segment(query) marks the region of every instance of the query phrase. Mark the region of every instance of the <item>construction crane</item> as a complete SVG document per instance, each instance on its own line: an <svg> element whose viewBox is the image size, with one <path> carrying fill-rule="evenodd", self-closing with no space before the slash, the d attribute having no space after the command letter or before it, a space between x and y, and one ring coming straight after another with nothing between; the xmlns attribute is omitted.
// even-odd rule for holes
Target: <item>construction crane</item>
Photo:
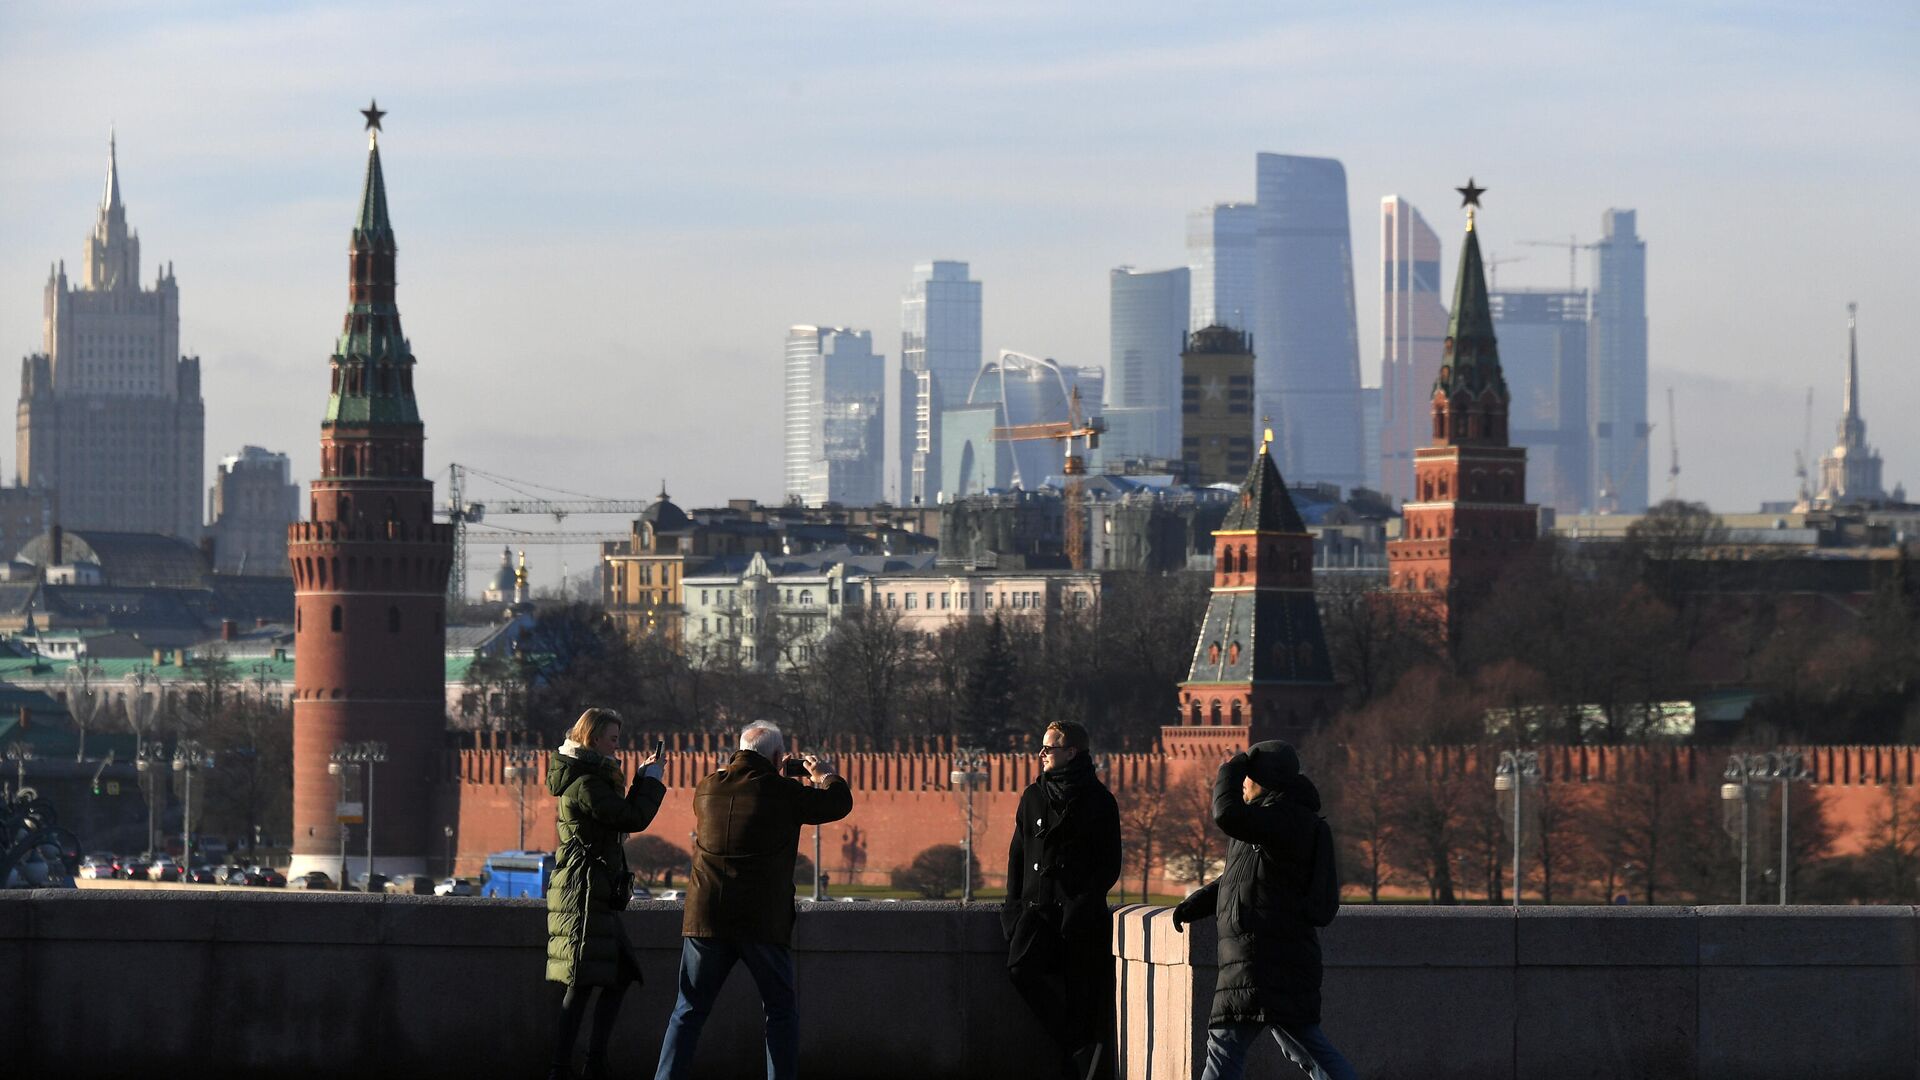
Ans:
<svg viewBox="0 0 1920 1080"><path fill-rule="evenodd" d="M1490 290L1497 291L1497 274L1499 266L1527 260L1527 256L1517 256L1515 257L1492 257L1484 260L1484 264L1488 272Z"/></svg>
<svg viewBox="0 0 1920 1080"><path fill-rule="evenodd" d="M1677 443L1677 425L1675 414L1673 389L1670 385L1667 389L1667 399L1669 419L1670 465L1668 472L1668 482L1667 497L1670 501L1679 499L1678 478L1681 471Z"/></svg>
<svg viewBox="0 0 1920 1080"><path fill-rule="evenodd" d="M1595 248L1597 244L1580 242L1577 237L1570 235L1567 241L1549 240L1523 240L1518 242L1524 246L1532 246L1562 248L1567 249L1569 262L1569 292L1577 291L1577 251Z"/></svg>
<svg viewBox="0 0 1920 1080"><path fill-rule="evenodd" d="M532 497L524 488L547 486L515 480L457 463L449 465L448 500L440 513L455 529L454 557L449 577L448 595L456 602L465 602L468 527L483 525L504 540L519 544L585 544L625 538L626 532L598 532L522 531L487 522L487 513L518 515L547 514L558 524L570 515L638 515L650 505L652 500L599 498L556 488L565 498ZM478 475L529 497L482 502L468 499L467 484L470 475Z"/></svg>
<svg viewBox="0 0 1920 1080"><path fill-rule="evenodd" d="M1082 441L1087 452L1097 448L1100 434L1106 429L1103 418L1094 417L1082 422L1079 390L1076 385L1069 394L1067 421L1004 426L994 428L991 434L992 441L1009 442L1060 440L1064 449L1064 541L1072 569L1085 569L1087 561L1083 480L1086 470L1085 458L1076 452L1076 440Z"/></svg>
<svg viewBox="0 0 1920 1080"><path fill-rule="evenodd" d="M1808 463L1811 453L1811 436L1814 388L1810 386L1807 390L1805 402L1805 412L1802 447L1795 450L1795 474L1798 486L1798 501L1802 508L1810 504L1813 494Z"/></svg>

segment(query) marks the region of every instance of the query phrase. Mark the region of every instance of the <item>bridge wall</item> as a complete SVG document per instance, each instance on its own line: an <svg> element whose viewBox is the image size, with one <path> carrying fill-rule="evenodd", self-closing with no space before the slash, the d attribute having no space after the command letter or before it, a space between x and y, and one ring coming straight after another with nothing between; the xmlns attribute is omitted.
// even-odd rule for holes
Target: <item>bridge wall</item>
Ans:
<svg viewBox="0 0 1920 1080"><path fill-rule="evenodd" d="M1525 908L1521 909L1349 908L1328 931L1325 1029L1370 1079L1660 1076L1680 1080L1767 1080L1774 1077L1920 1078L1920 967L1916 967L1916 908ZM541 1074L554 999L542 980L545 914L539 902L267 893L87 890L0 893L0 1010L9 1019L0 1072L21 1076L218 1075L459 1077ZM949 904L836 904L803 913L796 935L805 1074L843 1078L1039 1076L1044 1038L1006 982L996 911ZM1181 1080L1197 1074L1216 955L1210 922L1174 935L1165 908L1128 907L1116 918L1117 1018L1124 1080ZM643 902L625 916L648 982L629 996L612 1049L618 1073L646 1073L671 1004L679 941L677 905ZM707 1030L699 1068L707 1078L759 1074L759 1018L745 973L737 973ZM1249 1076L1283 1076L1268 1046Z"/></svg>

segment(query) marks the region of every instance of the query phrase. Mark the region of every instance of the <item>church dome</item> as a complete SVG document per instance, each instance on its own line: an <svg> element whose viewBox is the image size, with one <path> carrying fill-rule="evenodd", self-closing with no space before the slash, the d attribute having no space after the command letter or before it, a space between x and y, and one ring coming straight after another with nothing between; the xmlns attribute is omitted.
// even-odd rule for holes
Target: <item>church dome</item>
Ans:
<svg viewBox="0 0 1920 1080"><path fill-rule="evenodd" d="M513 566L511 548L503 548L502 560L500 566L488 581L483 590L483 601L490 603L510 601L514 596L516 580Z"/></svg>
<svg viewBox="0 0 1920 1080"><path fill-rule="evenodd" d="M684 512L671 501L663 484L661 491L656 501L649 505L641 514L641 520L651 525L656 533L670 533L682 531L689 526L690 520Z"/></svg>

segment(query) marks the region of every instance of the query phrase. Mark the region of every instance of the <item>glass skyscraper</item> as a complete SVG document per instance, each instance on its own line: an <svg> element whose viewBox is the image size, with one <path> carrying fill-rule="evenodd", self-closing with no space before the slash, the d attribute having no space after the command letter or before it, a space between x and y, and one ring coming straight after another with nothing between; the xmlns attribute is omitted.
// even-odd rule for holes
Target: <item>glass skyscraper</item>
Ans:
<svg viewBox="0 0 1920 1080"><path fill-rule="evenodd" d="M829 502L866 507L880 501L884 445L884 357L873 353L871 332L806 325L791 326L786 342L784 487L786 495L814 506Z"/></svg>
<svg viewBox="0 0 1920 1080"><path fill-rule="evenodd" d="M1593 472L1597 512L1642 513L1648 508L1648 343L1645 304L1645 242L1636 235L1636 211L1611 208L1602 214L1603 239L1594 245L1595 284L1590 325L1589 376L1591 417L1593 425Z"/></svg>
<svg viewBox="0 0 1920 1080"><path fill-rule="evenodd" d="M1396 505L1413 497L1413 453L1430 442L1432 397L1444 346L1448 315L1440 289L1440 242L1414 206L1397 195L1381 201L1382 329L1381 380L1377 439L1362 445L1368 455L1376 459L1380 488Z"/></svg>
<svg viewBox="0 0 1920 1080"><path fill-rule="evenodd" d="M1528 450L1528 490L1538 502L1564 514L1587 513L1594 507L1588 412L1588 296L1584 290L1516 289L1490 293L1490 302L1503 368L1510 392L1509 441Z"/></svg>
<svg viewBox="0 0 1920 1080"><path fill-rule="evenodd" d="M1280 467L1289 482L1332 482L1347 490L1364 483L1358 346L1346 180L1343 165L1332 159L1263 153L1257 159L1256 295L1253 325L1256 360L1257 426L1263 416L1272 416Z"/></svg>
<svg viewBox="0 0 1920 1080"><path fill-rule="evenodd" d="M1103 460L1178 458L1181 355L1188 325L1191 274L1188 268L1140 272L1124 266L1110 272L1110 360L1107 371L1106 405L1118 410L1140 410L1125 431L1112 432L1120 438L1103 440ZM1099 409L1100 402L1082 401L1083 411L1090 415Z"/></svg>
<svg viewBox="0 0 1920 1080"><path fill-rule="evenodd" d="M1188 214L1188 257L1192 273L1189 330L1198 331L1214 324L1241 330L1249 330L1255 307L1257 207L1250 203L1222 203Z"/></svg>
<svg viewBox="0 0 1920 1080"><path fill-rule="evenodd" d="M915 266L902 306L901 363L889 373L886 397L895 406L888 411L886 441L889 451L885 477L888 496L900 505L931 505L939 501L941 471L939 426L943 411L963 404L982 363L981 282L970 279L967 262L935 261Z"/></svg>

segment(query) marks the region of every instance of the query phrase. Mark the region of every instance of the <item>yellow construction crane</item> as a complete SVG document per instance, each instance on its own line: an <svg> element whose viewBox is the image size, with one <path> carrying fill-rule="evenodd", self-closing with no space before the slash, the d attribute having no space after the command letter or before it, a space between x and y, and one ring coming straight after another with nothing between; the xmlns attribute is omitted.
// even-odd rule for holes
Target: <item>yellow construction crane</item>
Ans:
<svg viewBox="0 0 1920 1080"><path fill-rule="evenodd" d="M1088 558L1085 534L1086 522L1084 503L1083 478L1086 472L1085 458L1076 451L1076 440L1084 441L1084 450L1098 449L1100 435L1106 427L1099 416L1082 420L1079 391L1076 385L1069 394L1067 421L994 427L990 439L1000 442L1020 442L1052 439L1063 442L1065 483L1064 502L1064 542L1072 569L1085 569Z"/></svg>

